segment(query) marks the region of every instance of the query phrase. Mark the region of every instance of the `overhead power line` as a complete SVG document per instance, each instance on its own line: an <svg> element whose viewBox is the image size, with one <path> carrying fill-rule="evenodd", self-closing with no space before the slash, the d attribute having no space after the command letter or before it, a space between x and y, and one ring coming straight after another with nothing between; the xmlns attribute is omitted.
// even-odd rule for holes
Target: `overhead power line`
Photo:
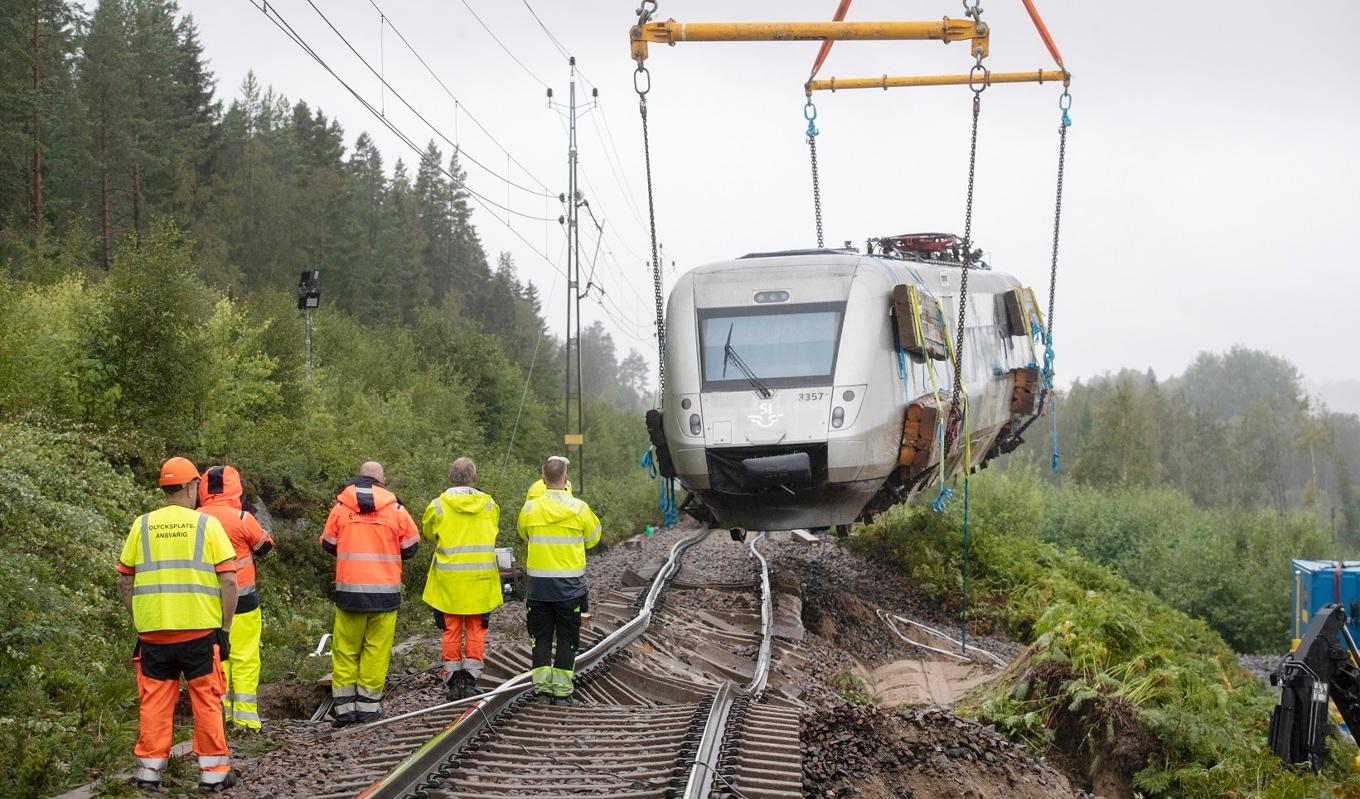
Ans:
<svg viewBox="0 0 1360 799"><path fill-rule="evenodd" d="M532 78L545 88L550 88L548 84L540 78L511 51L481 18L466 0L462 0L462 4L479 24L503 51Z"/></svg>
<svg viewBox="0 0 1360 799"><path fill-rule="evenodd" d="M267 0L261 0L261 5L256 5L255 0L248 0L250 4L262 12L266 18L315 61L391 132L415 152L423 162L429 164L462 188L480 205L490 213L488 204L539 221L555 221L548 217L534 217L508 209L482 196L459 182L459 178L451 173L441 164L433 161L426 156L423 149L412 140L393 123L382 115L376 107L339 76L330 66L280 14L276 8L269 6ZM560 274L565 275L561 268L530 242L514 227L507 225L508 229L527 247Z"/></svg>
<svg viewBox="0 0 1360 799"><path fill-rule="evenodd" d="M559 52L565 58L570 58L570 54L568 50L543 22L534 10L527 0L522 0L523 4L543 31Z"/></svg>
<svg viewBox="0 0 1360 799"><path fill-rule="evenodd" d="M534 195L552 197L552 193L523 186L500 174L477 159L448 137L413 106L387 81L382 73L373 67L353 45L344 34L340 32L313 0L306 0L309 5L332 31L372 74L377 77L384 88L389 91L419 119L447 143L474 164L508 185ZM390 25L383 14L385 28ZM502 208L508 212L517 213L506 207ZM385 120L385 112L378 115ZM391 26L396 33L396 26Z"/></svg>

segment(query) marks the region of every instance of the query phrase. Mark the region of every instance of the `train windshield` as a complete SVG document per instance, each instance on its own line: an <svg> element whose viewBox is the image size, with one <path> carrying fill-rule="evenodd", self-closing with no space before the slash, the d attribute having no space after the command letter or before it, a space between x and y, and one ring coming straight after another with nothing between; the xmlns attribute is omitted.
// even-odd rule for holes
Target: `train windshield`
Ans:
<svg viewBox="0 0 1360 799"><path fill-rule="evenodd" d="M783 307L705 309L699 311L703 390L746 389L758 384L772 388L828 384L832 382L845 303L818 303Z"/></svg>

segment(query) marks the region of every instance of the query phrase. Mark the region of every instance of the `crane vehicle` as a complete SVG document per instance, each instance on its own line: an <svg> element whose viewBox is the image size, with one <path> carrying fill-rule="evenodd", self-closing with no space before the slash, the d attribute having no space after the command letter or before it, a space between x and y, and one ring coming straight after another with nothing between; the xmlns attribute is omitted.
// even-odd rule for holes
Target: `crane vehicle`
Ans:
<svg viewBox="0 0 1360 799"><path fill-rule="evenodd" d="M1271 684L1281 688L1280 700L1271 717L1267 743L1276 755L1289 764L1307 763L1314 772L1320 769L1327 755L1326 735L1329 719L1329 702L1334 704L1350 730L1360 730L1360 661L1355 643L1346 626L1347 613L1343 605L1330 602L1312 617L1297 647L1285 657L1271 677Z"/></svg>
<svg viewBox="0 0 1360 799"><path fill-rule="evenodd" d="M649 423L663 472L672 472L690 494L681 508L695 518L723 527L762 529L827 528L862 520L939 482L942 475L978 467L1021 443L1021 432L1038 415L1039 352L1033 332L1042 326L1034 298L1015 278L974 263L964 335L963 385L969 397L969 430L951 412L942 388L953 384L952 331L960 276L959 239L940 233L873 239L866 255L849 249L758 253L693 269L679 278L667 305L665 413L651 413ZM947 427L956 441L942 467L943 435Z"/></svg>

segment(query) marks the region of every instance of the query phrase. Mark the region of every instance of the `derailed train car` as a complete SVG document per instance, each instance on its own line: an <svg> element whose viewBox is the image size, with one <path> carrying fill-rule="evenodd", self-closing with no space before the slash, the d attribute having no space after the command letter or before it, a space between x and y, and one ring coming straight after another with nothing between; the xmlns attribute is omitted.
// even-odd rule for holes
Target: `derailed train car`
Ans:
<svg viewBox="0 0 1360 799"><path fill-rule="evenodd" d="M840 527L868 518L964 469L963 420L950 414L953 378L949 349L954 341L961 270L957 238L937 233L870 240L870 255L846 249L760 253L699 267L682 275L669 295L666 319L666 383L660 410L648 413L648 427L663 474L677 477L686 492L681 509L698 520L720 527L767 530ZM973 469L1020 444L1020 434L1039 413L1039 355L1033 334L1040 319L1033 295L1014 278L974 262L969 274L963 362ZM942 427L950 425L949 457L940 465Z"/></svg>

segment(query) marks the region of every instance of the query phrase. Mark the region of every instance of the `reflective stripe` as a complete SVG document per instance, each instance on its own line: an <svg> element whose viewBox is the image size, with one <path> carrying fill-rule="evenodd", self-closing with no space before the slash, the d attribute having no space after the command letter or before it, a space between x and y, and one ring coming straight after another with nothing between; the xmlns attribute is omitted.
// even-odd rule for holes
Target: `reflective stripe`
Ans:
<svg viewBox="0 0 1360 799"><path fill-rule="evenodd" d="M462 667L465 670L475 673L479 672L484 666L484 662L479 659L474 659L466 658L461 661Z"/></svg>
<svg viewBox="0 0 1360 799"><path fill-rule="evenodd" d="M232 720L237 723L244 722L260 722L261 720L258 714L254 712L237 711L232 714Z"/></svg>
<svg viewBox="0 0 1360 799"><path fill-rule="evenodd" d="M193 558L196 561L202 561L204 553L206 540L205 530L209 517L205 514L200 513L196 529L196 533L195 546Z"/></svg>
<svg viewBox="0 0 1360 799"><path fill-rule="evenodd" d="M444 673L450 673L459 670L460 661L444 661L443 666Z"/></svg>
<svg viewBox="0 0 1360 799"><path fill-rule="evenodd" d="M163 769L168 763L168 758L149 758L139 757L137 760L140 766L150 769Z"/></svg>
<svg viewBox="0 0 1360 799"><path fill-rule="evenodd" d="M578 534L568 536L530 535L527 538L528 543L533 544L558 545L579 545L584 543L582 537Z"/></svg>
<svg viewBox="0 0 1360 799"><path fill-rule="evenodd" d="M238 570L243 569L244 567L253 563L253 555L248 554L243 558L236 560L235 564Z"/></svg>
<svg viewBox="0 0 1360 799"><path fill-rule="evenodd" d="M584 576L585 572L584 568L576 569L554 570L538 569L526 569L526 573L530 576L535 577L546 577L550 578L569 577L577 577Z"/></svg>
<svg viewBox="0 0 1360 799"><path fill-rule="evenodd" d="M442 504L437 496L432 502L435 512L437 516L443 516L443 511Z"/></svg>
<svg viewBox="0 0 1360 799"><path fill-rule="evenodd" d="M597 524L590 534L590 538L596 538L601 534L602 530L602 524Z"/></svg>
<svg viewBox="0 0 1360 799"><path fill-rule="evenodd" d="M214 587L192 584L160 584L156 585L135 586L132 592L134 596L153 594L174 593L193 593L220 596L220 586Z"/></svg>
<svg viewBox="0 0 1360 799"><path fill-rule="evenodd" d="M200 781L202 784L211 785L225 781L230 771L213 771L207 770L201 766Z"/></svg>
<svg viewBox="0 0 1360 799"><path fill-rule="evenodd" d="M134 779L144 782L154 782L159 783L160 779L160 770L151 768L140 767L135 770Z"/></svg>
<svg viewBox="0 0 1360 799"><path fill-rule="evenodd" d="M333 697L337 698L352 697L356 695L357 691L357 686L344 686L342 687L332 687L332 693Z"/></svg>
<svg viewBox="0 0 1360 799"><path fill-rule="evenodd" d="M190 560L158 560L137 565L133 568L138 573L168 569L191 569L208 572L215 572L215 566L202 561Z"/></svg>
<svg viewBox="0 0 1360 799"><path fill-rule="evenodd" d="M251 694L239 693L234 696L236 702L239 703L244 702L253 704L257 702L257 694Z"/></svg>
<svg viewBox="0 0 1360 799"><path fill-rule="evenodd" d="M377 562L401 562L401 555L396 555L381 553L369 553L341 552L337 554L337 560Z"/></svg>
<svg viewBox="0 0 1360 799"><path fill-rule="evenodd" d="M464 546L442 547L436 549L437 554L446 555L481 553L494 553L495 549L495 545L466 545Z"/></svg>
<svg viewBox="0 0 1360 799"><path fill-rule="evenodd" d="M230 766L230 756L210 756L200 755L198 758L200 768L207 768L221 766Z"/></svg>
<svg viewBox="0 0 1360 799"><path fill-rule="evenodd" d="M367 701L359 701L355 703L358 712L369 713L373 713L380 712L381 708L380 702L375 701L371 702Z"/></svg>
<svg viewBox="0 0 1360 799"><path fill-rule="evenodd" d="M260 542L253 547L252 551L257 552L267 545L272 544L272 534L266 530Z"/></svg>
<svg viewBox="0 0 1360 799"><path fill-rule="evenodd" d="M374 584L356 583L336 582L336 590L355 593L382 594L387 594L400 593L401 589L401 584Z"/></svg>
<svg viewBox="0 0 1360 799"><path fill-rule="evenodd" d="M149 563L151 550L150 546L149 529L149 514L145 514L140 517L141 549L141 560Z"/></svg>
<svg viewBox="0 0 1360 799"><path fill-rule="evenodd" d="M334 545L338 543L338 539L331 535L325 534L327 535L323 535L322 540L327 543Z"/></svg>
<svg viewBox="0 0 1360 799"><path fill-rule="evenodd" d="M361 687L357 688L357 696L361 699L365 699L373 701L379 701L383 698L383 693L381 690L375 691L368 691Z"/></svg>
<svg viewBox="0 0 1360 799"><path fill-rule="evenodd" d="M483 563L452 563L436 562L434 565L436 569L443 571L498 571L498 567L494 560Z"/></svg>
<svg viewBox="0 0 1360 799"><path fill-rule="evenodd" d="M253 595L257 592L257 585L253 583L248 586L242 587L238 587L238 597Z"/></svg>

